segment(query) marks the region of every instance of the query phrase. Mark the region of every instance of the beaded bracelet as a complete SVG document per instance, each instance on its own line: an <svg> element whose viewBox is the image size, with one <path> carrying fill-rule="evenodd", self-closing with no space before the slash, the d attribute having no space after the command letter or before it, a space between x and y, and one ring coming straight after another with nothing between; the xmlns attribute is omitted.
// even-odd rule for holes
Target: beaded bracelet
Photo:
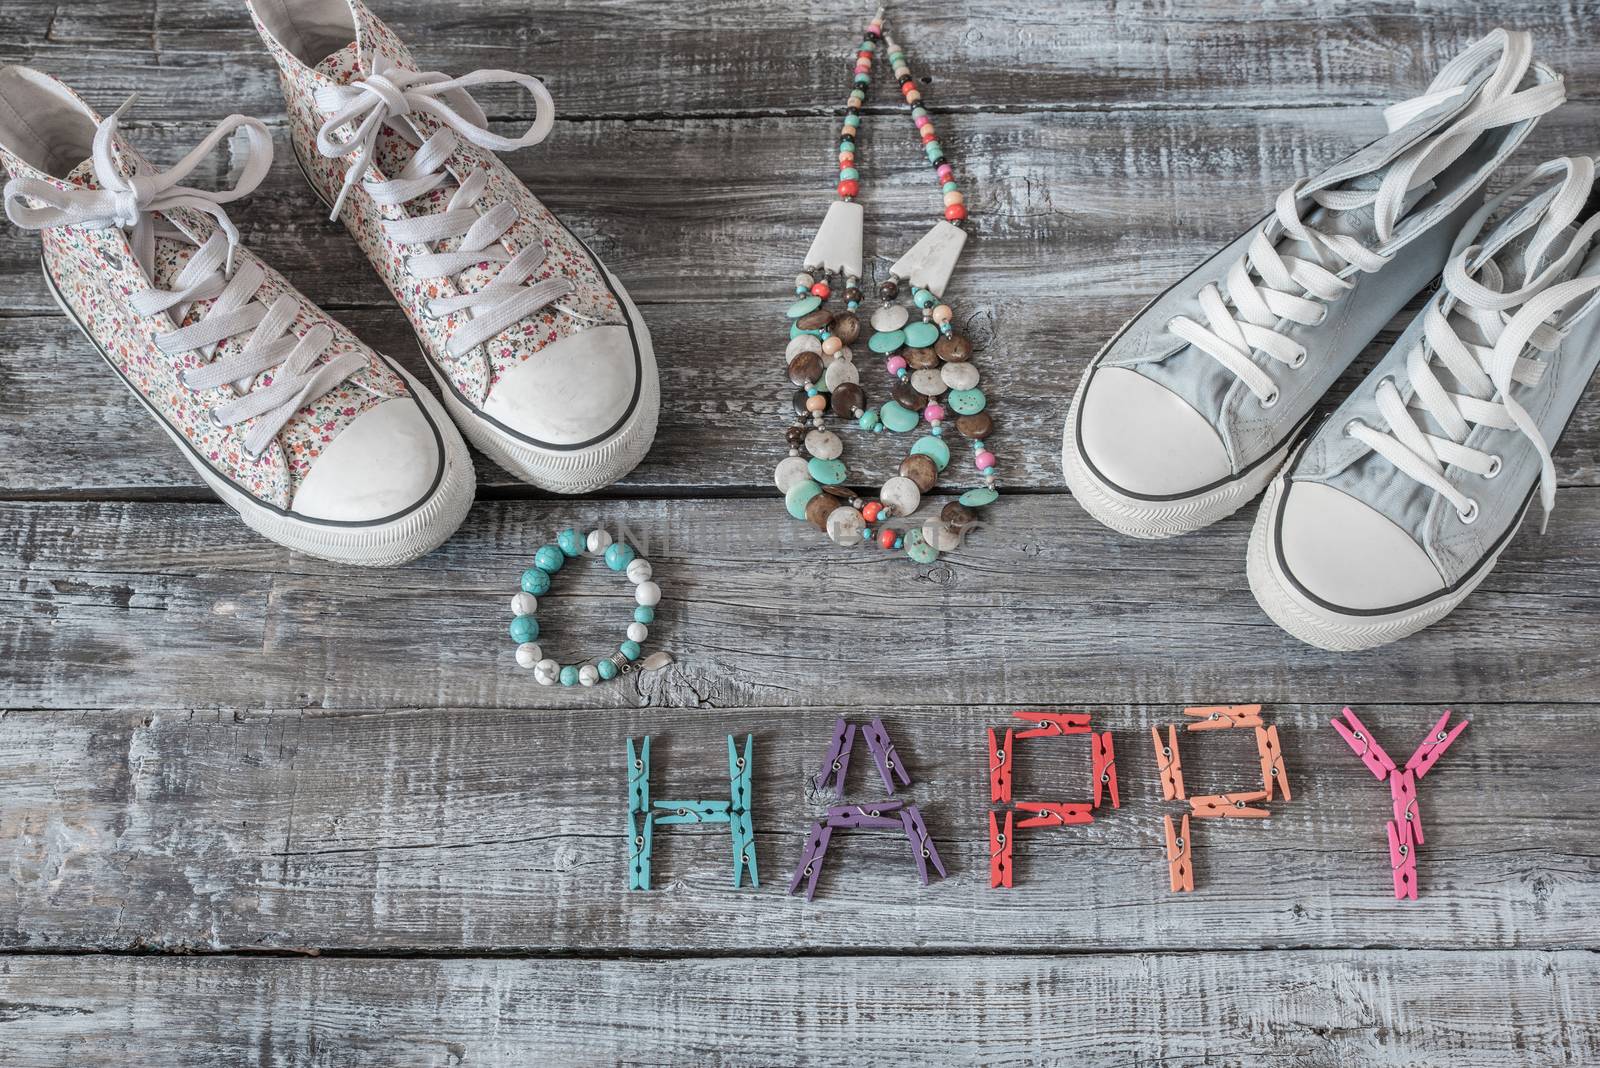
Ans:
<svg viewBox="0 0 1600 1068"><path fill-rule="evenodd" d="M543 545L535 554L534 563L521 575L520 590L511 600L513 617L508 632L517 644L515 659L520 667L533 670L536 681L542 685L589 686L634 671L661 597L661 589L653 579L653 566L624 541L615 541L605 529L591 530L585 538L574 527L560 531L554 544ZM541 632L536 616L539 598L549 592L553 577L569 558L581 557L586 549L591 556L601 556L612 571L623 572L634 587L636 605L624 639L615 653L580 663L564 665L544 655L536 640ZM670 655L657 651L638 666L642 670L652 670L670 663Z"/></svg>

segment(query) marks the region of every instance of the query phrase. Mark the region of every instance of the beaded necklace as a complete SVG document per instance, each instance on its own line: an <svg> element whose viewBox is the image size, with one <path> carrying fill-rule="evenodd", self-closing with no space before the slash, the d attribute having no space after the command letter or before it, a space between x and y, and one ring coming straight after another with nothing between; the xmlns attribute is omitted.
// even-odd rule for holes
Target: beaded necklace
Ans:
<svg viewBox="0 0 1600 1068"><path fill-rule="evenodd" d="M993 427L968 339L954 331L954 311L941 297L968 235L958 224L967 217L965 203L902 50L884 31L882 10L869 25L855 57L854 76L839 140L837 194L795 280L795 298L787 309L791 335L785 354L797 420L785 430L790 454L776 467L775 482L792 517L810 521L839 545L874 544L886 550L903 549L916 563L931 563L941 552L955 549L981 509L997 500L995 455L984 444ZM860 187L856 142L871 77L873 56L884 47L928 159L941 185L944 218L893 266L878 290L882 303L870 316L869 350L884 357L892 398L870 408L850 346L860 338L863 208L856 200ZM838 419L853 419L866 432L910 433L926 421L929 428L910 447L896 474L884 482L875 498L864 499L842 485L848 475L841 440L824 422L830 410ZM973 461L982 481L921 526L896 531L888 520L913 515L952 459L944 433L949 409L956 413L955 427L970 444ZM830 276L842 282L845 310L837 315L825 306L834 292ZM917 318L896 298L908 283Z"/></svg>

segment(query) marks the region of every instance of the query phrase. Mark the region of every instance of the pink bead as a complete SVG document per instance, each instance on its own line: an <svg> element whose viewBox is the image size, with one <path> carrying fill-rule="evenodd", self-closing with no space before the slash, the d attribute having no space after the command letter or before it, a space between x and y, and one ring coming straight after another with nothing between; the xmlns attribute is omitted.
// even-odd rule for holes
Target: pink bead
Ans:
<svg viewBox="0 0 1600 1068"><path fill-rule="evenodd" d="M937 173L942 181L947 181L952 180L953 172L951 166L947 163L941 163L937 169Z"/></svg>
<svg viewBox="0 0 1600 1068"><path fill-rule="evenodd" d="M996 458L993 453L986 450L976 453L975 460L975 465L977 469L981 471L985 469L994 467L996 463Z"/></svg>
<svg viewBox="0 0 1600 1068"><path fill-rule="evenodd" d="M923 116L919 116L915 118L915 123L919 128L930 124L930 119L925 115Z"/></svg>
<svg viewBox="0 0 1600 1068"><path fill-rule="evenodd" d="M924 410L923 415L930 423L942 421L946 413L943 407L936 403L929 403Z"/></svg>
<svg viewBox="0 0 1600 1068"><path fill-rule="evenodd" d="M890 374L897 375L908 367L907 361L899 355L889 357L885 364Z"/></svg>

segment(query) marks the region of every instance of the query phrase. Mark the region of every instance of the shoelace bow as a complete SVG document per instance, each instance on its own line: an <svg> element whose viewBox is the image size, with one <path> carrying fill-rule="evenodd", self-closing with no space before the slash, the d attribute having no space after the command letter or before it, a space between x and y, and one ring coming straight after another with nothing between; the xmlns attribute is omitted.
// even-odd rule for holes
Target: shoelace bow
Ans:
<svg viewBox="0 0 1600 1068"><path fill-rule="evenodd" d="M1524 187L1561 171L1566 173L1524 255L1524 284L1510 290L1497 263L1475 245L1457 251L1445 269L1443 289L1426 308L1423 339L1407 355L1406 376L1414 392L1409 406L1391 377L1379 382L1375 398L1388 432L1352 420L1345 433L1378 452L1403 473L1446 498L1465 524L1477 520L1478 503L1450 482L1444 468L1451 464L1488 479L1498 476L1503 459L1463 444L1474 425L1519 431L1535 446L1541 461L1540 494L1546 524L1555 499L1556 474L1551 451L1532 416L1511 393L1514 385L1537 387L1549 364L1522 354L1529 346L1541 353L1554 352L1567 335L1548 321L1575 301L1600 288L1600 277L1580 277L1552 283L1600 232L1600 215L1576 230L1563 252L1546 265L1541 262L1555 241L1582 211L1594 182L1594 161L1580 157L1553 160L1486 204L1463 229L1469 240L1491 213ZM1449 320L1456 313L1473 323L1488 345L1463 341ZM1440 382L1432 361L1435 356L1465 393L1452 393ZM1418 421L1425 412L1444 430L1445 438L1424 430Z"/></svg>
<svg viewBox="0 0 1600 1068"><path fill-rule="evenodd" d="M503 151L539 144L553 128L554 104L546 88L534 76L499 70L479 70L458 78L405 69L376 54L370 75L346 85L319 88L316 106L328 116L317 132L317 149L329 159L354 154L330 216L335 218L358 180L378 205L399 206L454 179L444 165L463 139L489 151ZM456 251L422 253L409 258L407 268L417 278L449 277L484 261L503 265L490 281L476 291L430 301L425 311L435 318L469 309L473 317L454 331L446 347L451 356L462 355L576 288L568 278L556 276L525 286L544 263L545 247L537 243L512 254L499 241L517 219L516 206L503 200L480 213L476 207L488 184L488 174L476 169L463 178L442 213L382 222L385 233L398 244L427 244L460 237ZM498 82L521 85L535 100L535 119L522 135L510 139L487 130L487 116L465 89ZM414 155L397 176L378 182L364 180L385 124L417 147ZM443 126L424 140L406 119L415 114L429 115ZM348 122L354 124L354 136L341 142L334 133ZM559 304L562 312L582 318Z"/></svg>
<svg viewBox="0 0 1600 1068"><path fill-rule="evenodd" d="M1372 206L1374 229L1379 246L1390 241L1408 198L1462 156L1484 131L1533 118L1557 107L1564 99L1564 87L1558 80L1515 92L1533 59L1530 35L1497 29L1446 65L1423 95L1390 107L1383 115L1391 133L1425 112L1461 94L1490 58L1498 55L1497 66L1480 87L1472 104L1442 133L1405 152L1391 164L1376 190L1323 189L1312 191L1301 206L1305 179L1282 191L1275 204L1275 218L1283 233L1276 241L1266 237L1267 225L1258 230L1245 255L1231 266L1225 278L1226 298L1213 282L1197 294L1206 323L1178 315L1166 325L1170 333L1216 359L1242 382L1265 408L1275 404L1280 394L1274 378L1251 358L1258 350L1276 362L1297 369L1308 356L1302 344L1278 331L1283 321L1316 327L1327 315L1327 306L1356 285L1354 280L1340 276L1349 269L1367 274L1381 269L1393 256L1367 247L1353 236L1321 232L1305 223L1301 212L1319 207L1340 212ZM1276 245L1289 238L1308 245L1321 262L1281 253Z"/></svg>
<svg viewBox="0 0 1600 1068"><path fill-rule="evenodd" d="M157 227L157 214L186 207L210 216L218 227L194 252L168 291L152 287L132 296L129 303L139 315L152 316L171 311L173 321L182 321L193 302L215 300L195 323L155 336L156 347L169 356L199 349L208 362L182 375L186 387L197 391L252 380L263 371L278 368L270 385L253 386L209 413L214 425L229 426L255 419L242 444L251 457L260 456L295 412L366 364L361 353L347 353L319 363L333 332L320 324L297 336L291 331L300 306L290 294L281 295L268 306L255 297L267 274L254 260L235 271L232 262L241 237L221 206L251 193L269 171L272 153L271 134L260 121L235 114L222 121L196 148L168 170L124 176L113 156L113 141L122 114L133 102L132 98L97 126L90 159L98 188L60 188L41 179L21 177L6 183L4 195L6 215L19 227L36 230L57 226L128 229L131 250L148 278L153 276L156 237L195 242L172 225ZM212 191L180 185L223 139L242 129L247 134L240 177L231 189ZM214 360L215 347L234 335L251 334L241 349Z"/></svg>

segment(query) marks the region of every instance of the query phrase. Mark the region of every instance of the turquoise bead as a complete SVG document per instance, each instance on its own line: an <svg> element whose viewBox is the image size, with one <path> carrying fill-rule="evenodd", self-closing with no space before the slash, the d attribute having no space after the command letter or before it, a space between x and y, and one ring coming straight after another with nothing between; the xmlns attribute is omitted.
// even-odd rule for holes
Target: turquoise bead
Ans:
<svg viewBox="0 0 1600 1068"><path fill-rule="evenodd" d="M970 508L984 507L994 502L998 497L998 493L995 489L988 487L975 488L962 494L959 499L959 503Z"/></svg>
<svg viewBox="0 0 1600 1068"><path fill-rule="evenodd" d="M880 416L876 410L868 409L859 417L858 424L863 430L870 431L877 429L880 424Z"/></svg>
<svg viewBox="0 0 1600 1068"><path fill-rule="evenodd" d="M827 330L805 330L792 323L791 326L791 340L796 337L803 335L808 335L823 339L827 337Z"/></svg>
<svg viewBox="0 0 1600 1068"><path fill-rule="evenodd" d="M840 172L840 180L854 180L859 178L859 172L854 168L843 168Z"/></svg>
<svg viewBox="0 0 1600 1068"><path fill-rule="evenodd" d="M519 644L536 640L539 634L539 628L536 618L530 615L519 615L513 619L510 625L510 637Z"/></svg>
<svg viewBox="0 0 1600 1068"><path fill-rule="evenodd" d="M918 425L920 419L919 414L892 400L883 403L880 408L882 422L889 430L899 433L910 431Z"/></svg>
<svg viewBox="0 0 1600 1068"><path fill-rule="evenodd" d="M874 332L868 343L869 348L874 352L887 355L894 352L903 346L906 338L905 331L901 330Z"/></svg>
<svg viewBox="0 0 1600 1068"><path fill-rule="evenodd" d="M607 658L598 661L597 665L598 673L602 679L609 680L615 677L618 673L618 666L611 660Z"/></svg>
<svg viewBox="0 0 1600 1068"><path fill-rule="evenodd" d="M566 558L561 548L556 545L546 545L537 550L534 560L535 566L544 571L552 574L560 569Z"/></svg>
<svg viewBox="0 0 1600 1068"><path fill-rule="evenodd" d="M520 584L522 591L539 597L547 594L551 586L550 577L548 573L536 567L531 567L523 572Z"/></svg>
<svg viewBox="0 0 1600 1068"><path fill-rule="evenodd" d="M628 660L633 661L637 660L642 652L639 643L630 640L626 640L619 644L619 650Z"/></svg>
<svg viewBox="0 0 1600 1068"><path fill-rule="evenodd" d="M927 543L920 528L912 528L904 535L904 547L908 556L918 563L923 564L931 563L938 557L938 551L931 545Z"/></svg>
<svg viewBox="0 0 1600 1068"><path fill-rule="evenodd" d="M938 328L934 324L927 322L916 322L907 326L904 331L905 343L911 347L920 348L930 347L938 340L939 334Z"/></svg>
<svg viewBox="0 0 1600 1068"><path fill-rule="evenodd" d="M634 549L624 542L615 542L607 548L604 555L607 566L614 571L624 571L636 555Z"/></svg>
<svg viewBox="0 0 1600 1068"><path fill-rule="evenodd" d="M951 408L961 415L972 415L983 411L986 406L986 397L980 389L968 389L966 390L956 390L949 393L947 401Z"/></svg>
<svg viewBox="0 0 1600 1068"><path fill-rule="evenodd" d="M948 465L951 456L949 447L941 438L930 435L920 437L910 450L911 455L919 454L927 456L934 462L939 471L943 471Z"/></svg>
<svg viewBox="0 0 1600 1068"><path fill-rule="evenodd" d="M959 191L959 187L955 181L947 181L941 186L941 191L945 193Z"/></svg>
<svg viewBox="0 0 1600 1068"><path fill-rule="evenodd" d="M821 298L813 294L809 294L793 302L786 311L786 316L791 319L797 319L817 309L822 303Z"/></svg>
<svg viewBox="0 0 1600 1068"><path fill-rule="evenodd" d="M838 485L844 481L847 472L845 463L838 459L825 459L813 457L808 462L808 470L813 480L823 485Z"/></svg>
<svg viewBox="0 0 1600 1068"><path fill-rule="evenodd" d="M582 534L574 528L568 528L561 531L557 536L557 543L561 551L565 556L574 558L582 555L585 549L585 540Z"/></svg>
<svg viewBox="0 0 1600 1068"><path fill-rule="evenodd" d="M635 608L633 615L634 620L642 624L648 624L653 622L655 618L655 610L652 606L640 605Z"/></svg>
<svg viewBox="0 0 1600 1068"><path fill-rule="evenodd" d="M559 677L561 685L570 687L576 685L579 680L579 672L576 666L568 665L561 668Z"/></svg>
<svg viewBox="0 0 1600 1068"><path fill-rule="evenodd" d="M790 488L785 495L786 508L793 518L801 520L805 519L805 507L810 500L822 492L821 487L814 481L807 479L799 482Z"/></svg>
<svg viewBox="0 0 1600 1068"><path fill-rule="evenodd" d="M914 303L920 309L925 309L931 307L937 303L937 297L928 290L918 288L914 295Z"/></svg>

